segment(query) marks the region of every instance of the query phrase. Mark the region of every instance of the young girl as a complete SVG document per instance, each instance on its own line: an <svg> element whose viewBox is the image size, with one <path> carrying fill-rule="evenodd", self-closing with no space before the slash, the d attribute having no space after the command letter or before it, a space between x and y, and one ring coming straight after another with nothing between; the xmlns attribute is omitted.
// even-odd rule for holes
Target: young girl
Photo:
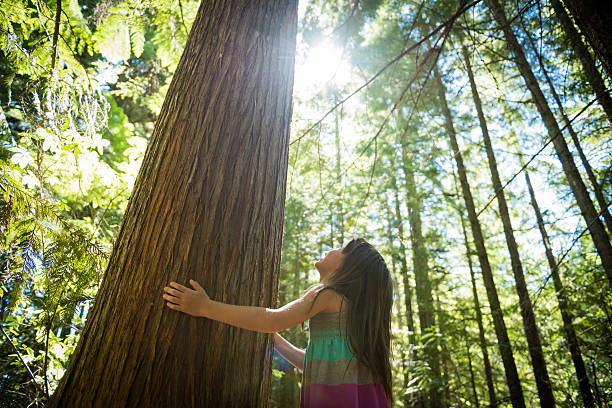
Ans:
<svg viewBox="0 0 612 408"><path fill-rule="evenodd" d="M196 281L190 280L193 290L174 282L164 289L168 307L191 315L205 317L242 328L260 332L275 333L275 348L286 360L303 372L300 406L316 408L331 407L365 407L370 408L389 407L392 402L390 356L390 316L392 304L392 284L390 274L380 253L362 238L351 239L343 248L330 250L323 259L314 264L320 275L320 283L308 289L302 297L278 309L224 304L210 299L203 288ZM306 321L310 321L310 338L306 350L297 348L276 333Z"/></svg>

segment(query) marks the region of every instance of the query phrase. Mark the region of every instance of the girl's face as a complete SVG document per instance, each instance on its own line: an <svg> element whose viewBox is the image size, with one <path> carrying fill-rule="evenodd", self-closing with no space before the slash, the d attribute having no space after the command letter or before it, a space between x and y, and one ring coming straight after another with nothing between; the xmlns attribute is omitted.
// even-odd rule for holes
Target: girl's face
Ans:
<svg viewBox="0 0 612 408"><path fill-rule="evenodd" d="M342 252L342 248L329 250L324 258L316 262L315 266L318 271L320 275L320 281L326 280L334 272L341 266L345 255Z"/></svg>

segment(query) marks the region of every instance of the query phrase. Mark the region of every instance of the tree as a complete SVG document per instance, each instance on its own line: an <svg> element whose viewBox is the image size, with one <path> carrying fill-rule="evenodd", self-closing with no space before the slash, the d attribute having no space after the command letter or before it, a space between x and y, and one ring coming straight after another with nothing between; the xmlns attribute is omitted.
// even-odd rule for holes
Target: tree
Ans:
<svg viewBox="0 0 612 408"><path fill-rule="evenodd" d="M494 153L481 101L475 81L467 49L463 45L462 52L476 110L482 133L494 190L495 190L507 245L511 260L511 265L515 279L515 285L519 301L525 334L528 344L540 402L543 407L555 407L555 401L542 348L540 337L532 305L524 275L523 269L510 217L507 203L497 167L497 163Z"/></svg>
<svg viewBox="0 0 612 408"><path fill-rule="evenodd" d="M612 96L606 91L606 87L601 75L597 69L595 62L592 57L565 9L559 0L550 0L550 4L554 9L557 17L562 28L570 42L573 49L576 55L579 59L585 75L595 95L597 95L599 104L601 105L607 117L608 121L612 123Z"/></svg>
<svg viewBox="0 0 612 408"><path fill-rule="evenodd" d="M230 303L275 306L278 283L289 137L297 13L297 1L220 1L202 2L157 121L104 278L70 364L50 403L52 407L135 406L267 406L269 398L272 344L270 337L202 319L195 319L169 310L161 300L162 288L171 280L186 282L190 278L199 281L215 299Z"/></svg>
<svg viewBox="0 0 612 408"><path fill-rule="evenodd" d="M612 21L612 10L602 2L595 0L564 0L564 2L591 46L600 59L609 77L612 77L612 39L609 34L609 28Z"/></svg>
<svg viewBox="0 0 612 408"><path fill-rule="evenodd" d="M600 220L583 181L579 173L557 122L540 88L536 78L526 58L522 48L518 42L507 19L503 8L498 0L486 0L497 22L503 30L508 48L514 55L514 61L531 93L542 120L547 128L549 137L552 142L565 174L587 226L601 260L603 268L606 272L610 284L612 285L612 246L603 224Z"/></svg>
<svg viewBox="0 0 612 408"><path fill-rule="evenodd" d="M493 320L499 348L503 363L513 408L526 408L522 389L508 334L504 320L498 295L486 249L483 234L477 215L462 156L457 142L456 133L453 123L451 112L447 102L445 88L438 67L434 64L434 76L447 132L449 136L453 156L457 169L462 193L468 216L485 286Z"/></svg>

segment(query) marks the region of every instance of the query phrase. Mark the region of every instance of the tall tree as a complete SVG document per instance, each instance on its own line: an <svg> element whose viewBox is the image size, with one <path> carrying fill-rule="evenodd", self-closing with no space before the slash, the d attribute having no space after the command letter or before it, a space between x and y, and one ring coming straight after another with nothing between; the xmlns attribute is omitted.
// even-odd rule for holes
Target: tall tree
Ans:
<svg viewBox="0 0 612 408"><path fill-rule="evenodd" d="M203 319L197 319L169 310L161 299L163 287L171 280L186 282L191 278L200 282L214 299L237 304L275 306L278 286L291 113L297 13L297 1L248 1L219 0L202 2L157 121L104 278L70 364L50 403L51 407L177 406L268 406L269 398L272 348L271 337Z"/></svg>
<svg viewBox="0 0 612 408"><path fill-rule="evenodd" d="M529 32L525 28L523 23L523 28L531 48L538 60L541 71L550 89L551 94L557 106L572 140L584 169L595 194L595 196L600 208L600 213L602 214L609 233L612 234L612 216L608 208L608 204L604 196L602 189L592 168L585 154L577 134L569 118L565 112L561 99L556 90L553 82L544 64L542 56L538 51ZM601 96L609 96L607 93Z"/></svg>
<svg viewBox="0 0 612 408"><path fill-rule="evenodd" d="M609 30L612 23L612 10L606 2L595 0L564 0L564 2L591 46L600 59L609 77L612 78L612 38L609 34Z"/></svg>
<svg viewBox="0 0 612 408"><path fill-rule="evenodd" d="M417 301L421 338L427 339L424 345L424 357L428 363L431 370L433 379L429 393L428 408L441 408L444 404L440 387L441 375L438 345L435 334L436 327L432 289L427 252L422 231L421 209L422 205L421 193L417 187L414 166L403 140L402 142L402 160L406 181L406 202L408 209L408 219L410 227L410 239L412 251L413 268L415 280L415 290Z"/></svg>
<svg viewBox="0 0 612 408"><path fill-rule="evenodd" d="M524 397L517 369L503 316L497 291L488 257L481 227L477 215L467 176L465 165L458 145L451 112L446 99L446 91L438 67L434 65L434 75L439 99L445 121L445 125L450 141L453 156L458 172L461 189L468 215L474 241L488 298L500 352L504 366L507 382L510 392L510 397L513 408L526 408Z"/></svg>
<svg viewBox="0 0 612 408"><path fill-rule="evenodd" d="M588 49L582 40L580 35L560 1L561 0L550 0L550 3L553 8L561 26L567 37L576 55L581 63L582 69L592 89L594 94L598 96L598 101L605 113L609 122L612 123L612 96L607 92L605 84Z"/></svg>
<svg viewBox="0 0 612 408"><path fill-rule="evenodd" d="M558 157L560 160L565 174L600 257L603 267L606 272L610 285L612 285L612 246L609 238L588 193L585 185L579 173L557 122L540 88L536 78L526 58L522 48L512 30L511 25L508 21L504 10L498 0L486 0L497 22L501 27L505 35L507 46L514 56L514 61L532 95L541 117L547 129Z"/></svg>
<svg viewBox="0 0 612 408"><path fill-rule="evenodd" d="M479 94L476 85L467 49L463 45L462 52L476 110L483 138L493 185L495 191L507 245L511 260L511 265L515 280L515 285L519 300L519 304L524 328L541 406L547 408L555 408L555 401L544 355L532 305L524 275L522 264L516 242L507 204L497 166L497 162L494 154L490 137Z"/></svg>
<svg viewBox="0 0 612 408"><path fill-rule="evenodd" d="M528 171L524 171L525 180L528 190L532 207L533 207L549 267L553 280L563 322L563 330L570 352L576 374L582 400L586 408L594 408L595 404L590 385L586 369L580 348L577 336L573 326L573 318L570 310L568 297L559 273L559 266L554 256L543 218L535 194ZM517 143L518 154L521 159L521 164L524 165L520 148Z"/></svg>
<svg viewBox="0 0 612 408"><path fill-rule="evenodd" d="M488 393L489 395L489 406L493 407L497 406L497 400L490 361L488 351L485 335L481 308L477 290L474 270L472 260L472 254L465 225L464 215L459 206L457 206L458 215L460 219L463 237L466 249L466 256L470 273L470 277L476 317L479 333L479 343L483 357L483 361Z"/></svg>

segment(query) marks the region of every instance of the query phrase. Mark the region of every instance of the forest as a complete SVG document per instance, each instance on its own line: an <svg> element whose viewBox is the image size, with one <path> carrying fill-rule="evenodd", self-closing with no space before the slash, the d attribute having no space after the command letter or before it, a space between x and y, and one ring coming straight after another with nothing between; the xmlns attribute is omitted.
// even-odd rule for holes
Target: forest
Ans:
<svg viewBox="0 0 612 408"><path fill-rule="evenodd" d="M319 279L313 263L354 236L366 238L381 252L393 276L392 359L394 407L433 408L470 407L609 407L612 402L612 117L612 13L602 1L584 0L53 0L0 0L0 407L165 407L222 406L299 407L301 373L274 351L273 336L171 313L162 303L162 288L169 280L197 279L213 299L244 305L279 307L297 298ZM283 336L302 349L308 342L308 324L285 331Z"/></svg>

